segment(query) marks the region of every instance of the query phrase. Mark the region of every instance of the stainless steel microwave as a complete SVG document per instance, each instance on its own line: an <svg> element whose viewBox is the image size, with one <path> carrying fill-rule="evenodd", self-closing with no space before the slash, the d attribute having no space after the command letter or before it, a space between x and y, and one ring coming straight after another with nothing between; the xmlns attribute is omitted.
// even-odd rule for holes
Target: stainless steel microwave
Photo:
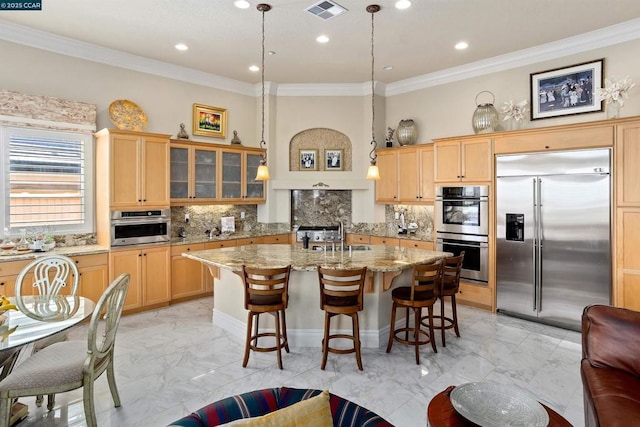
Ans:
<svg viewBox="0 0 640 427"><path fill-rule="evenodd" d="M159 209L155 210L133 211L111 211L111 247L153 243L164 243L170 241L171 227L171 220L170 209Z"/></svg>

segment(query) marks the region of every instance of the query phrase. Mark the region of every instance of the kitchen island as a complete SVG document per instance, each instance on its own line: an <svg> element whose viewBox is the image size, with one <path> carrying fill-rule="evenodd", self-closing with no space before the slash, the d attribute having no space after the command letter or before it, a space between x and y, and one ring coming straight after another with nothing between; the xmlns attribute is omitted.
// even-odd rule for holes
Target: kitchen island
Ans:
<svg viewBox="0 0 640 427"><path fill-rule="evenodd" d="M327 246L327 250L302 249L300 245L249 245L184 253L185 257L202 262L209 267L214 277L214 303L213 322L216 327L220 327L239 337L245 337L247 312L244 308L244 289L240 273L244 264L256 267L272 268L292 265L289 287L289 305L287 309L287 330L290 344L295 347L320 347L323 333L324 313L320 310L318 277L316 270L318 265L327 268L343 269L367 267L368 271L365 290L364 309L360 314L361 339L363 347L379 347L385 344L388 338L392 303L389 289L400 284L410 284L412 267L419 264L429 263L450 255L450 253L380 245L346 247L341 251L339 247ZM350 319L340 319L332 324L332 328L348 330L351 326ZM269 315L263 321L272 321Z"/></svg>

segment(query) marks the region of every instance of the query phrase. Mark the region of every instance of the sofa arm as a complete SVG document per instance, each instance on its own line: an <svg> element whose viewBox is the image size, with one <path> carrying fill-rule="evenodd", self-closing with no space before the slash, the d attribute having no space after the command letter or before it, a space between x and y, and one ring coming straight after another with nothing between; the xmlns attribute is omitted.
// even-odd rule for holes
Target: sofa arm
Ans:
<svg viewBox="0 0 640 427"><path fill-rule="evenodd" d="M583 358L587 359L592 366L596 367L616 369L621 370L635 376L640 376L640 326L640 312L603 305L590 305L584 309L582 317L582 340Z"/></svg>

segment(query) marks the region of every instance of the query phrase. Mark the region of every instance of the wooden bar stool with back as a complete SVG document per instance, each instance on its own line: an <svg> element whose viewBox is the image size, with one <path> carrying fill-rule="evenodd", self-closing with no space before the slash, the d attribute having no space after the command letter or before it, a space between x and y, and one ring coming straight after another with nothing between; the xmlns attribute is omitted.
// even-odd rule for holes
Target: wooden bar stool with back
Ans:
<svg viewBox="0 0 640 427"><path fill-rule="evenodd" d="M364 286L367 268L346 270L317 267L320 289L320 307L325 313L324 337L322 342L323 354L321 369L325 369L329 352L339 354L355 353L358 369L363 370L361 355L361 346L359 334L359 325L358 312L363 310L363 302ZM339 315L345 315L351 317L353 331L352 335L344 334L330 334L331 318ZM344 349L334 348L329 345L330 340L339 338L352 340L354 344L352 348Z"/></svg>
<svg viewBox="0 0 640 427"><path fill-rule="evenodd" d="M248 311L247 333L246 337L244 358L242 366L246 368L249 358L250 350L261 352L277 351L278 368L283 369L281 350L283 348L289 353L289 349L286 328L286 320L285 311L288 305L288 288L291 266L276 268L254 268L243 265L243 279L245 290L244 305ZM269 313L275 317L275 332L259 332L259 316L264 313ZM262 347L258 345L258 338L275 337L275 345L270 347ZM255 316L255 329L253 329L253 320Z"/></svg>
<svg viewBox="0 0 640 427"><path fill-rule="evenodd" d="M393 300L389 339L386 353L390 352L394 341L415 346L415 352L416 364L420 364L419 357L419 350L421 345L431 343L433 351L437 353L434 337L433 314L433 307L437 297L437 288L441 286L442 270L442 264L440 260L434 263L417 265L413 267L411 285L399 287L392 290L392 300ZM405 327L395 329L396 315L397 308L406 308ZM427 323L428 331L421 328L422 308L428 308ZM410 308L414 313L414 327L409 327ZM398 335L401 331L405 333L403 338Z"/></svg>
<svg viewBox="0 0 640 427"><path fill-rule="evenodd" d="M460 277L465 253L463 250L459 256L452 257L448 257L442 260L443 267L442 274L442 285L436 290L436 294L440 302L440 315L434 318L439 319L439 323L434 326L434 329L440 329L442 345L446 348L445 331L453 328L457 337L460 337L457 314L456 295L459 291L460 281ZM451 303L452 317L445 317L445 297L450 297ZM424 316L421 323L425 325L428 319Z"/></svg>

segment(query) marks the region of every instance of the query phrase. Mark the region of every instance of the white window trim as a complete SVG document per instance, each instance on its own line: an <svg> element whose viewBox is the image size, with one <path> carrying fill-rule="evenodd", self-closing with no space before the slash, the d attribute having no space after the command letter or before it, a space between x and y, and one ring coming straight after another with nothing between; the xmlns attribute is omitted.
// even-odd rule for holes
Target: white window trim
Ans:
<svg viewBox="0 0 640 427"><path fill-rule="evenodd" d="M9 192L9 138L11 134L30 135L37 133L41 135L54 135L59 136L67 134L79 135L84 139L85 147L85 207L85 222L81 225L54 225L54 235L95 233L95 193L94 180L95 170L94 139L92 133L65 131L25 127L17 127L0 125L0 151L2 155L2 161L0 165L0 176L3 180L0 184L0 202L4 208L0 210L0 223L3 227L9 227L10 206L8 202ZM19 237L19 230L11 228L11 237ZM35 231L41 227L24 227L28 230L32 229Z"/></svg>

